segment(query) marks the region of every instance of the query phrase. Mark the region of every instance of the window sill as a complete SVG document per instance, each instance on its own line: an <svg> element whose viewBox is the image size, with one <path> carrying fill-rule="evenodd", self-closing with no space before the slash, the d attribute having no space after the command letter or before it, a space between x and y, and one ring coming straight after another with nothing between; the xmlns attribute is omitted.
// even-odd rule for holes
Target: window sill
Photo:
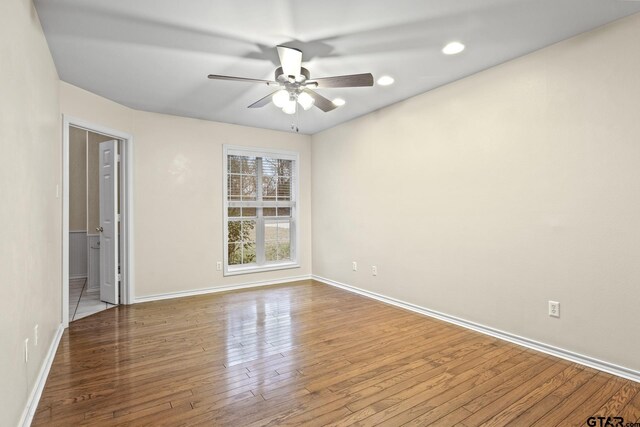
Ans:
<svg viewBox="0 0 640 427"><path fill-rule="evenodd" d="M260 266L240 267L226 267L224 272L224 276L231 276L254 273L273 271L289 269L298 268L301 266L296 262L287 262L285 263L277 263Z"/></svg>

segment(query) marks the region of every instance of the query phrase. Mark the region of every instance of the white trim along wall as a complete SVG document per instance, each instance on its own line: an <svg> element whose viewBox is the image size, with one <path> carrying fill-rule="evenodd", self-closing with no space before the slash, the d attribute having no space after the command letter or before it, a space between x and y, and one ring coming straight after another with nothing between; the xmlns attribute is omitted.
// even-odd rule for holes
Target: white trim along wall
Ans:
<svg viewBox="0 0 640 427"><path fill-rule="evenodd" d="M64 327L61 323L55 334L39 372L34 386L29 396L21 417L18 426L26 427L30 426L34 416L52 364L60 341L64 332Z"/></svg>
<svg viewBox="0 0 640 427"><path fill-rule="evenodd" d="M206 288L187 291L174 292L147 296L137 297L135 299L135 303L141 303L176 298L224 292L243 289L255 288L301 281L305 280L309 280L313 277L310 275L302 275L298 276L293 276L280 279L248 282L238 284Z"/></svg>

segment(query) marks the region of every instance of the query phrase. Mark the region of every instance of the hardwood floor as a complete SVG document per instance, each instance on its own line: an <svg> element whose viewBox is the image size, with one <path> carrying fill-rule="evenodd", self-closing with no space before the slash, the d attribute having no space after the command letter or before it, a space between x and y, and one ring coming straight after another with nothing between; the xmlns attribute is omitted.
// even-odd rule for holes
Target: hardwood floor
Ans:
<svg viewBox="0 0 640 427"><path fill-rule="evenodd" d="M32 425L76 425L161 426L201 425L230 426L299 425L477 426L585 425L588 416L622 416L627 423L640 421L640 384L628 381L433 319L409 312L313 281L278 286L116 307L72 323L64 334Z"/></svg>

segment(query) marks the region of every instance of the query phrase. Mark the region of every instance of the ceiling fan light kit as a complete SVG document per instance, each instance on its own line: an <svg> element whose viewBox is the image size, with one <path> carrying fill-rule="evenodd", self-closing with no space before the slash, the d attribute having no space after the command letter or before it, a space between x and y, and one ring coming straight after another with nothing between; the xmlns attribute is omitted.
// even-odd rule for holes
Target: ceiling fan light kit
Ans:
<svg viewBox="0 0 640 427"><path fill-rule="evenodd" d="M302 92L298 94L297 98L297 102L302 106L305 111L308 110L314 105L315 101L307 92Z"/></svg>
<svg viewBox="0 0 640 427"><path fill-rule="evenodd" d="M283 112L287 114L295 114L297 108L297 104L295 99L291 99L286 103L282 109Z"/></svg>
<svg viewBox="0 0 640 427"><path fill-rule="evenodd" d="M325 112L329 112L341 105L333 102L311 89L323 88L369 87L374 85L373 75L369 73L311 79L310 71L302 66L302 54L300 50L283 46L277 46L277 51L282 65L275 70L274 81L248 78L209 74L208 79L248 82L248 83L260 83L279 88L278 90L251 104L248 108L260 108L272 102L286 114L296 114L298 104L306 111L315 106Z"/></svg>
<svg viewBox="0 0 640 427"><path fill-rule="evenodd" d="M272 101L277 107L282 108L286 105L289 100L289 94L286 90L282 89L274 93L272 97Z"/></svg>
<svg viewBox="0 0 640 427"><path fill-rule="evenodd" d="M301 67L301 74L286 76L283 72L283 67L279 67L276 71L275 76L275 80L283 85L285 88L275 92L272 97L272 102L286 114L294 114L297 109L297 104L300 104L305 111L310 109L314 105L315 101L313 97L307 93L303 91L303 83L309 78L309 71Z"/></svg>

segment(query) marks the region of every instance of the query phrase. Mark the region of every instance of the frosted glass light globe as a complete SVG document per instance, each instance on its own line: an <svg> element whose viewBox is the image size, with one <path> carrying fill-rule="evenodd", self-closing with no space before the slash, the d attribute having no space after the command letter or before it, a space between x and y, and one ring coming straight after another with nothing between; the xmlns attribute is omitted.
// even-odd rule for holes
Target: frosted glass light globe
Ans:
<svg viewBox="0 0 640 427"><path fill-rule="evenodd" d="M282 109L284 113L289 114L294 114L296 111L297 102L294 100L289 100L283 107Z"/></svg>
<svg viewBox="0 0 640 427"><path fill-rule="evenodd" d="M314 104L315 100L312 96L305 92L301 92L298 96L298 103L302 106L305 111L310 109Z"/></svg>
<svg viewBox="0 0 640 427"><path fill-rule="evenodd" d="M289 93L285 90L280 90L275 93L272 97L273 102L277 107L282 108L289 102Z"/></svg>

